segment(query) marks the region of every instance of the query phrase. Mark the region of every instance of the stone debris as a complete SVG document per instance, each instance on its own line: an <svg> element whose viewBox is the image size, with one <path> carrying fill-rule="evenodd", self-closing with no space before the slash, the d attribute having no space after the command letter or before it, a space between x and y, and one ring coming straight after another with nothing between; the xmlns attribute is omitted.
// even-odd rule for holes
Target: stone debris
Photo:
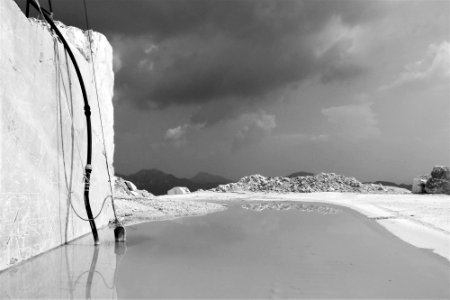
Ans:
<svg viewBox="0 0 450 300"><path fill-rule="evenodd" d="M335 214L341 212L341 210L330 206L325 205L307 204L295 202L277 201L275 202L271 201L269 202L247 203L241 206L242 208L255 211L272 210L279 210L281 211L294 209L298 210L302 212L312 213L316 213L324 215Z"/></svg>
<svg viewBox="0 0 450 300"><path fill-rule="evenodd" d="M443 166L435 166L431 173L431 177L426 181L425 188L425 192L429 194L450 194L450 168Z"/></svg>
<svg viewBox="0 0 450 300"><path fill-rule="evenodd" d="M216 192L270 192L287 193L291 192L300 193L323 192L348 192L371 193L411 193L408 190L400 188L384 186L380 184L364 184L352 177L348 177L332 173L321 173L314 176L300 176L291 178L285 177L266 177L258 174L243 177L238 182L222 185L210 190Z"/></svg>

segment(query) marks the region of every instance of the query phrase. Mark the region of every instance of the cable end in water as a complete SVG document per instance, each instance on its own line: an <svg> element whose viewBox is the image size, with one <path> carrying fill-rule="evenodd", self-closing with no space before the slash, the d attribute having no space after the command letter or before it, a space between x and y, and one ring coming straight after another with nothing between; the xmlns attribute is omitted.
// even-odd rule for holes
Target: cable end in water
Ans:
<svg viewBox="0 0 450 300"><path fill-rule="evenodd" d="M114 229L114 234L116 243L122 243L126 241L126 232L124 227L120 225L116 225L118 226Z"/></svg>

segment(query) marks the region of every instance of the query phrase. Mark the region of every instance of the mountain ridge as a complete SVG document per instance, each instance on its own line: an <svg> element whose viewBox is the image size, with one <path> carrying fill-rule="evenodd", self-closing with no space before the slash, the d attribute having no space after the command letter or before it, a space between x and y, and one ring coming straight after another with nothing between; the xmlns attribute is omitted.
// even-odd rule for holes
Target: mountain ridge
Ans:
<svg viewBox="0 0 450 300"><path fill-rule="evenodd" d="M188 179L194 182L201 183L207 183L224 182L228 181L231 182L231 180L227 178L217 175L202 171L199 171L197 174L190 178Z"/></svg>

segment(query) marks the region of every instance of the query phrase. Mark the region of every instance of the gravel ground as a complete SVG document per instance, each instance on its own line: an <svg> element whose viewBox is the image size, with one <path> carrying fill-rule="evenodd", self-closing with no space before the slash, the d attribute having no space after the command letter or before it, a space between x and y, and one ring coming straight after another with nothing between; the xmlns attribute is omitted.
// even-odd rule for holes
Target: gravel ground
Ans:
<svg viewBox="0 0 450 300"><path fill-rule="evenodd" d="M226 209L226 206L216 203L202 202L185 199L167 199L163 197L157 197L145 190L138 190L134 184L119 177L115 177L115 197L114 195L117 216L120 222L124 225L128 225L145 222L166 220L180 217L201 215ZM111 226L114 226L114 220L110 221Z"/></svg>
<svg viewBox="0 0 450 300"><path fill-rule="evenodd" d="M202 215L226 209L224 205L216 203L193 201L182 199L162 199L158 197L152 198L144 198L116 199L115 202L118 218L125 225L130 225L145 222L166 220L181 217Z"/></svg>

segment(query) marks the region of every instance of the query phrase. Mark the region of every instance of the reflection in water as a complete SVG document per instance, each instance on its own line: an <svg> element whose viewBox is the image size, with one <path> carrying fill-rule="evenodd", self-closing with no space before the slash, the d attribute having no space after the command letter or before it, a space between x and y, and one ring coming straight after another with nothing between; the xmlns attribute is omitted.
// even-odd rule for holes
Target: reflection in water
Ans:
<svg viewBox="0 0 450 300"><path fill-rule="evenodd" d="M279 211L295 209L303 212L318 213L324 215L340 213L338 212L342 211L338 208L333 207L328 205L310 204L288 201L268 201L266 202L253 202L247 203L242 205L242 208L250 210L258 211L262 211L267 209L270 210L281 210Z"/></svg>
<svg viewBox="0 0 450 300"><path fill-rule="evenodd" d="M116 243L111 239L101 237L105 242L98 246L91 246L90 235L37 257L17 266L0 273L0 298L66 298L70 299L79 298L106 298L117 299L116 287L117 269L126 252L126 243ZM109 233L102 230L102 235Z"/></svg>
<svg viewBox="0 0 450 300"><path fill-rule="evenodd" d="M93 280L94 274L96 271L95 267L96 267L98 259L98 253L100 248L99 247L95 247L94 253L92 259L89 271L89 273L86 284L86 299L91 299L92 282Z"/></svg>
<svg viewBox="0 0 450 300"><path fill-rule="evenodd" d="M49 252L0 274L0 298L233 298L450 298L447 280L450 276L450 266L448 261L426 251L406 244L388 233L375 222L347 209L341 208L337 211L331 206L288 203L255 203L251 205L235 205L224 211L199 217L185 218L162 222L147 223L128 227L127 247L122 243L115 244L112 231L100 230L102 245L93 247L90 236Z"/></svg>
<svg viewBox="0 0 450 300"><path fill-rule="evenodd" d="M177 219L172 221L140 224L128 232L128 252L120 267L120 272L117 282L117 291L120 298L340 298L449 298L448 279L450 275L450 264L443 259L407 244L391 235L374 221L347 209L321 204L253 202L244 204L245 210L238 202L225 211L198 217ZM130 243L136 240L142 240L142 236L150 237L150 242Z"/></svg>

